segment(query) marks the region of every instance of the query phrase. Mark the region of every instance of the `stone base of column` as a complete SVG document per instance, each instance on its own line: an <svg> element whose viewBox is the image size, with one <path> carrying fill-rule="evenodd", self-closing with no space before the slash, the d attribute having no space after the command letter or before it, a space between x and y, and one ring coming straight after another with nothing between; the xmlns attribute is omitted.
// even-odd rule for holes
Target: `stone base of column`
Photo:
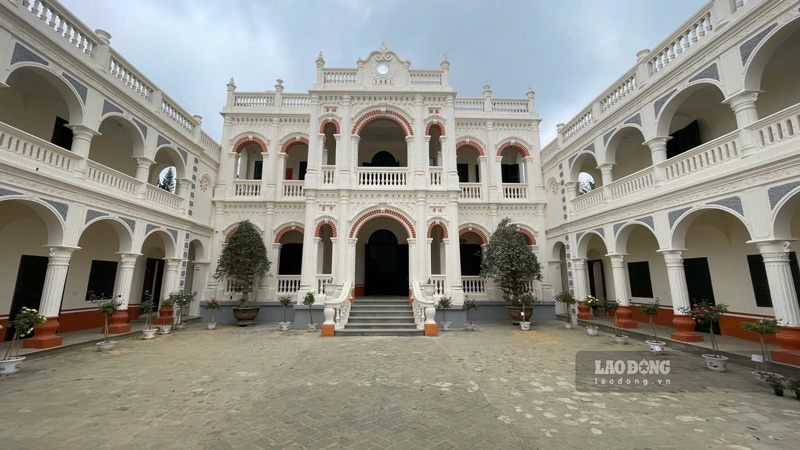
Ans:
<svg viewBox="0 0 800 450"><path fill-rule="evenodd" d="M140 314L140 310L138 306L129 306L128 311L128 319L131 320L136 320L139 318Z"/></svg>
<svg viewBox="0 0 800 450"><path fill-rule="evenodd" d="M119 334L126 333L131 331L131 326L128 322L128 310L119 310L117 313L109 317L108 334Z"/></svg>
<svg viewBox="0 0 800 450"><path fill-rule="evenodd" d="M581 320L594 320L594 317L591 312L591 308L587 305L582 304L584 303L579 303L578 306L579 313L578 314L578 319Z"/></svg>
<svg viewBox="0 0 800 450"><path fill-rule="evenodd" d="M34 336L24 340L23 343L23 348L30 348L41 349L57 347L62 345L64 337L56 335L56 332L59 327L58 317L52 317L42 324L38 324L34 326Z"/></svg>
<svg viewBox="0 0 800 450"><path fill-rule="evenodd" d="M686 342L700 342L704 341L704 337L694 332L695 322L689 316L683 315L674 315L672 323L677 329L677 331L669 336L674 340Z"/></svg>
<svg viewBox="0 0 800 450"><path fill-rule="evenodd" d="M618 323L619 328L629 329L638 328L638 322L632 320L633 310L630 306L620 306L616 312Z"/></svg>
<svg viewBox="0 0 800 450"><path fill-rule="evenodd" d="M335 335L335 325L331 324L332 325L327 325L323 324L321 327L321 336L324 337L334 337Z"/></svg>
<svg viewBox="0 0 800 450"><path fill-rule="evenodd" d="M438 336L438 324L425 324L424 333L425 336L435 337Z"/></svg>
<svg viewBox="0 0 800 450"><path fill-rule="evenodd" d="M173 310L173 306L164 306L159 309L159 316L154 320L154 324L159 325L166 325L174 323Z"/></svg>
<svg viewBox="0 0 800 450"><path fill-rule="evenodd" d="M800 327L780 327L780 330L776 337L780 346L779 350L773 350L771 354L773 361L800 366Z"/></svg>

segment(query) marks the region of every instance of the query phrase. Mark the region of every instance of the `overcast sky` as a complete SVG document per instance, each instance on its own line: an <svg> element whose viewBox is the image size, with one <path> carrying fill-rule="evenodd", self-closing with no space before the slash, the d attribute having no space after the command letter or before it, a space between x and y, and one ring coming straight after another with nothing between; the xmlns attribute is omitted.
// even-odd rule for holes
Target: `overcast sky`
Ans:
<svg viewBox="0 0 800 450"><path fill-rule="evenodd" d="M328 67L355 67L358 56L364 58L384 42L403 59L410 59L412 68L438 68L444 53L451 63L450 82L462 97L481 97L484 84L490 84L495 97L524 97L529 83L535 89L537 110L542 117L542 146L555 137L555 124L568 121L634 64L636 51L657 45L706 2L699 0L649 0L447 1L333 0L323 1L195 0L61 0L90 27L104 29L112 35L112 46L188 112L204 116L204 131L219 140L223 123L219 113L225 102L227 81L234 76L238 91L271 91L277 78L283 79L286 92L306 92L315 80L315 59L322 50Z"/></svg>

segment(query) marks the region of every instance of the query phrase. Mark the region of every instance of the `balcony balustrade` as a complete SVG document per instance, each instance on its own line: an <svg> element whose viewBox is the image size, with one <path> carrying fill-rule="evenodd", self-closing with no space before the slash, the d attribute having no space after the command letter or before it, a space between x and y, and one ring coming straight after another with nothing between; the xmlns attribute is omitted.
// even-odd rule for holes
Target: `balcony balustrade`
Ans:
<svg viewBox="0 0 800 450"><path fill-rule="evenodd" d="M257 197L261 195L261 180L234 180L234 197Z"/></svg>
<svg viewBox="0 0 800 450"><path fill-rule="evenodd" d="M407 186L407 177L408 171L406 167L398 168L370 168L358 167L356 171L358 179L358 186L377 188L395 188Z"/></svg>

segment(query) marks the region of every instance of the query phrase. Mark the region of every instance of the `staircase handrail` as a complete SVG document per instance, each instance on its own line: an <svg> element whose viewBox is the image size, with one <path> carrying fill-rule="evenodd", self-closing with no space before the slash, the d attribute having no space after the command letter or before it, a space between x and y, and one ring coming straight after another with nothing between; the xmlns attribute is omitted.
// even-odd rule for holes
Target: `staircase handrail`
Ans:
<svg viewBox="0 0 800 450"><path fill-rule="evenodd" d="M352 280L347 280L342 284L341 291L337 286L337 290L333 296L329 295L325 295L324 308L324 314L325 320L322 325L334 325L336 330L340 330L344 328L348 321L352 303L351 295L352 287Z"/></svg>
<svg viewBox="0 0 800 450"><path fill-rule="evenodd" d="M436 301L433 299L436 297L429 298L422 292L419 281L415 280L412 280L412 308L417 329L423 330L426 324L436 324L435 319L435 309Z"/></svg>

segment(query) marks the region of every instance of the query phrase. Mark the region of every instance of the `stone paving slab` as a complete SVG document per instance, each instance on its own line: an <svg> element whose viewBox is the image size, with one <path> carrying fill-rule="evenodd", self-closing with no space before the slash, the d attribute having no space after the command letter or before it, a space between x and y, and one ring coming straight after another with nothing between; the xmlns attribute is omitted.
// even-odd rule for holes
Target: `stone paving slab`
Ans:
<svg viewBox="0 0 800 450"><path fill-rule="evenodd" d="M4 415L0 427L0 449L74 448L245 449L492 449L624 448L795 449L800 441L800 402L791 397L777 398L768 388L754 389L749 367L733 366L728 373L708 373L699 357L677 354L673 357L696 363L697 370L674 375L687 392L580 392L575 390L575 353L580 350L620 350L606 334L592 339L582 330L564 330L561 323L543 321L527 333L503 323L483 325L480 332L442 332L439 338L411 337L379 337L325 338L303 331L277 332L270 324L244 328L226 326L207 332L200 323L151 341L125 340L109 355L85 348L27 362L19 374L0 378L0 401ZM624 349L646 355L646 346L633 342Z"/></svg>

